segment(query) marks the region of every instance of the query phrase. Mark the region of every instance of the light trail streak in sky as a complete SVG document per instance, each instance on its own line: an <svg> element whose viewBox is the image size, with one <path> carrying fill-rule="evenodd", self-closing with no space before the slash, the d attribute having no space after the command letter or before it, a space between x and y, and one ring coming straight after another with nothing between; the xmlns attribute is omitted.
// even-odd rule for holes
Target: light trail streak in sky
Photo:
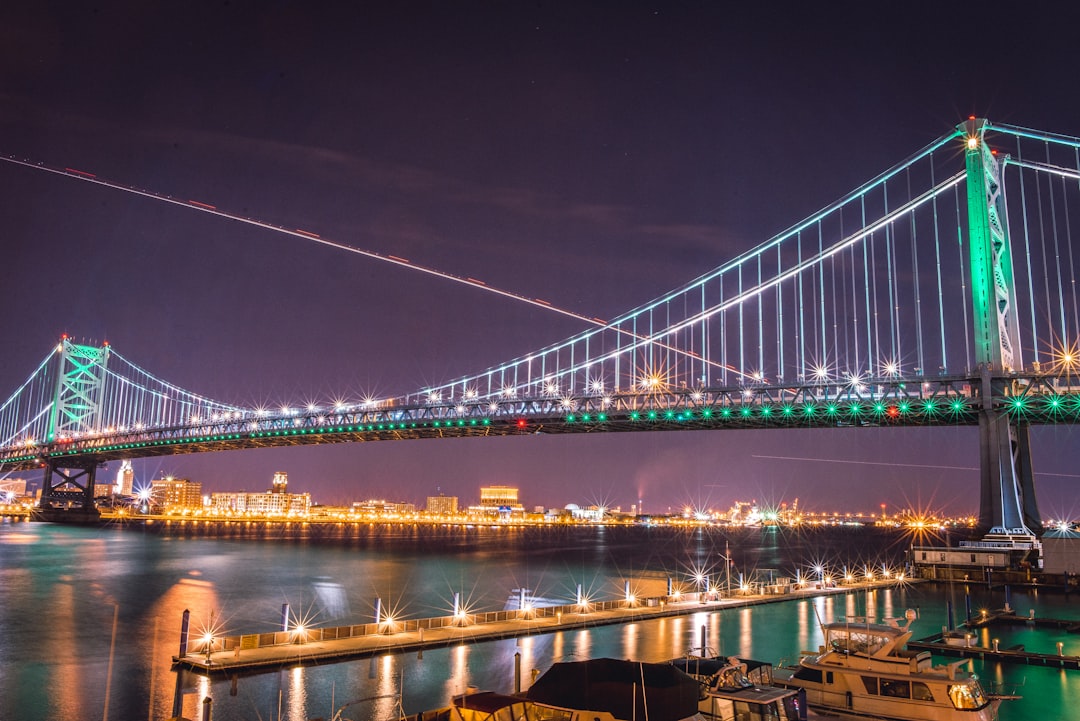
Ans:
<svg viewBox="0 0 1080 721"><path fill-rule="evenodd" d="M379 253L351 246L303 229L290 229L264 221L231 213L208 203L191 199L185 200L100 178L96 174L68 167L60 168L0 154L0 160L25 167L125 192L254 226L412 270L520 302L621 334L643 343L652 343L658 347L698 360L717 368L724 368L741 374L741 371L701 357L697 354L676 348L596 318L587 316L555 305L544 299L532 298L488 284L472 277L464 277L415 263L396 255Z"/></svg>
<svg viewBox="0 0 1080 721"><path fill-rule="evenodd" d="M844 464L884 466L916 468L973 471L978 471L979 467L966 467L924 464L918 464L891 462L864 461L845 459L828 459L808 457L797 457L766 455L753 455L752 458L777 460L805 461L814 462Z"/></svg>

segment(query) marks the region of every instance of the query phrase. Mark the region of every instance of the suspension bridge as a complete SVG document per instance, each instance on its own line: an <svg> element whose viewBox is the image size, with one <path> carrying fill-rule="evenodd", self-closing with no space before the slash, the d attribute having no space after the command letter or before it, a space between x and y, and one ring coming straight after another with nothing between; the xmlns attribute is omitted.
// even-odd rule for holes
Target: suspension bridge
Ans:
<svg viewBox="0 0 1080 721"><path fill-rule="evenodd" d="M46 167L9 157L2 160L108 186L329 244L576 317L586 328L570 338L455 380L389 397L294 407L245 408L205 398L154 376L106 344L84 346L65 336L0 407L0 472L44 468L43 510L92 513L96 469L108 460L290 445L456 437L707 429L969 425L980 428L980 525L993 535L1030 537L1041 532L1028 437L1031 424L1076 423L1080 415L1080 320L1076 282L1080 248L1073 249L1072 225L1080 225L1080 139L973 118L810 217L678 288L610 320L596 319L389 256L351 248L300 229L290 230L235 216L203 202L184 201L110 183L84 171Z"/></svg>

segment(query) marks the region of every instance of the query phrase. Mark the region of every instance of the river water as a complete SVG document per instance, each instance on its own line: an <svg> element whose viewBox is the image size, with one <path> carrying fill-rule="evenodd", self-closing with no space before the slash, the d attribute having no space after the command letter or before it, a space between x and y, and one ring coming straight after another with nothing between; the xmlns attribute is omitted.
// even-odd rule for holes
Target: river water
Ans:
<svg viewBox="0 0 1080 721"><path fill-rule="evenodd" d="M592 599L621 598L625 582L648 592L702 571L722 587L727 581L725 555L733 560L731 583L753 572L794 576L822 563L836 570L900 565L909 539L875 529L833 529L794 533L777 529L734 531L634 527L436 527L404 524L281 527L256 524L231 526L225 537L191 524L82 528L0 520L0 720L169 719L178 697L185 718L201 719L204 698L211 698L215 721L330 718L344 705L342 717L361 721L396 718L399 702L406 714L440 706L469 686L504 692L512 691L514 653L521 653L526 686L532 669L545 670L553 662L605 656L663 662L698 644L703 625L710 649L775 662L797 659L799 649L816 648L822 639L816 621L846 615L902 616L908 607L919 611L915 636L929 635L946 623L946 599L963 615L965 588L931 584L903 585L867 593L795 601L429 651L264 673L220 681L172 671L183 610L191 610L193 638L212 620L218 634L265 632L277 628L283 602L309 624L333 626L371 621L376 598L399 618L449 615L455 592L472 611L503 609L513 588L526 587L539 596L570 601L579 583ZM1002 684L1025 698L1003 705L1001 719L1073 719L1080 697L1080 672L975 662L985 685ZM1057 592L1012 590L1012 605L1019 613L1080 619L1080 599ZM1003 647L1022 642L1031 651L1080 653L1080 635L1024 629L998 633ZM1002 607L1002 591L972 586L969 591L974 609Z"/></svg>

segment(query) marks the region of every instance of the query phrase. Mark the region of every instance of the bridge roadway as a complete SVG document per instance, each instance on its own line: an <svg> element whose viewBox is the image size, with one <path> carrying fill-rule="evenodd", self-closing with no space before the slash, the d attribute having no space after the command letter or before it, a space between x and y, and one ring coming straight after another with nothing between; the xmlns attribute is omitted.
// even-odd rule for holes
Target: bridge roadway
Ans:
<svg viewBox="0 0 1080 721"><path fill-rule="evenodd" d="M930 377L913 378L872 379L845 384L760 385L736 388L686 389L630 394L484 400L408 406L387 402L380 406L307 411L275 416L240 411L182 426L123 428L51 442L0 448L0 471L39 469L48 461L59 467L77 468L123 459L253 448L409 439L674 430L977 425L982 406L979 376ZM1062 384L1060 378L1047 374L1008 375L1008 392L990 399L991 408L1024 424L1047 424L1080 421L1080 387Z"/></svg>
<svg viewBox="0 0 1080 721"><path fill-rule="evenodd" d="M677 616L716 612L728 609L828 595L842 595L895 585L896 581L878 581L824 588L810 587L772 594L741 594L713 600L701 600L698 594L687 594L684 600L671 600L666 597L640 599L631 607L624 601L595 602L584 612L572 606L536 608L527 619L515 611L487 614L471 614L469 618L496 616L499 620L453 625L448 617L397 622L390 629L385 622L381 631L376 623L325 630L334 635L346 628L359 632L346 638L323 639L323 629L306 629L306 639L251 648L245 646L245 640L260 636L287 637L291 632L213 638L212 653L207 654L201 640L192 638L187 656L172 656L173 665L207 675L251 674L285 667L322 664L386 654L410 653L445 647ZM921 583L920 578L903 583ZM435 627L425 627L432 622L439 624Z"/></svg>

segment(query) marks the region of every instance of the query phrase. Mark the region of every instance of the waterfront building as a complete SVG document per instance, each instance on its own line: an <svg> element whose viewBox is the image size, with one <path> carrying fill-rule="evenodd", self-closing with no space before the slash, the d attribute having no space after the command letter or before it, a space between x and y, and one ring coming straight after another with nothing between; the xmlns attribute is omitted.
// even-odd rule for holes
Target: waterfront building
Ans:
<svg viewBox="0 0 1080 721"><path fill-rule="evenodd" d="M167 477L151 481L151 496L155 505L166 509L197 509L203 506L201 482Z"/></svg>
<svg viewBox="0 0 1080 721"><path fill-rule="evenodd" d="M362 502L354 502L352 505L352 512L360 514L387 515L398 515L415 513L416 509L414 504L406 502L393 502L380 499L370 499Z"/></svg>
<svg viewBox="0 0 1080 721"><path fill-rule="evenodd" d="M497 510L503 507L508 507L512 508L516 506L523 510L518 500L519 488L502 485L493 485L480 487L480 506Z"/></svg>
<svg viewBox="0 0 1080 721"><path fill-rule="evenodd" d="M261 493L213 493L210 497L208 511L213 515L287 516L308 515L311 507L311 498L309 493L293 494L269 491Z"/></svg>
<svg viewBox="0 0 1080 721"><path fill-rule="evenodd" d="M525 509L518 499L519 488L502 485L493 485L480 487L480 504L476 506L470 506L468 510L472 514L493 515L523 515Z"/></svg>
<svg viewBox="0 0 1080 721"><path fill-rule="evenodd" d="M458 512L458 504L459 500L457 496L446 496L440 493L440 495L427 498L426 505L426 511L429 514L446 515L456 515Z"/></svg>
<svg viewBox="0 0 1080 721"><path fill-rule="evenodd" d="M272 492L276 494L283 494L287 493L288 479L287 472L281 471L274 473L272 484Z"/></svg>

